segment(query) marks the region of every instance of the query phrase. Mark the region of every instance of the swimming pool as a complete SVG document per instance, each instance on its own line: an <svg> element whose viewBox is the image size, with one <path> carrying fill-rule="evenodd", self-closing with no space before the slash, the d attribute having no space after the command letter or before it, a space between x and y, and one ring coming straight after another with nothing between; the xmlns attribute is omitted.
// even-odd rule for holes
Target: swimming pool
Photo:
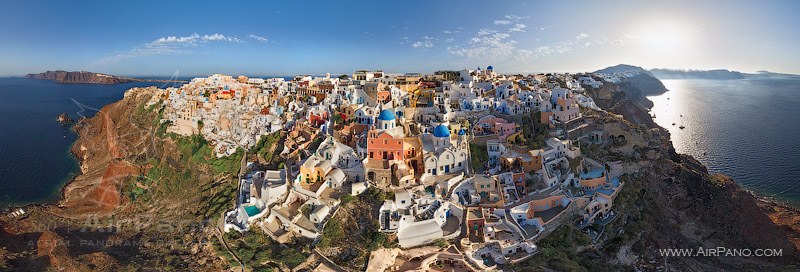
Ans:
<svg viewBox="0 0 800 272"><path fill-rule="evenodd" d="M253 216L258 214L262 211L260 209L255 206L251 206L253 205L249 206L244 206L244 208L249 216Z"/></svg>

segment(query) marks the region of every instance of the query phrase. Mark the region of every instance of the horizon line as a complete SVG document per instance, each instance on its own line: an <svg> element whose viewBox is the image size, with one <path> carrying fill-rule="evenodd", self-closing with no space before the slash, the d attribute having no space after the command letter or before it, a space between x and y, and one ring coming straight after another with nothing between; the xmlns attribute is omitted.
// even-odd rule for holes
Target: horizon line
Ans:
<svg viewBox="0 0 800 272"><path fill-rule="evenodd" d="M214 74L233 75L242 75L250 77L264 76L279 77L291 77L303 75L314 76L321 76L330 73L331 77L336 77L340 75L351 75L352 72L346 73L334 72L308 73L277 73L273 74L265 73L258 75L258 73L237 73L233 74L222 72L211 72L191 75L177 76L180 77L203 77ZM676 68L654 67L648 67L636 66L649 71L655 69L661 69L681 71L702 71L725 70L748 74L758 74L765 71L766 72L783 74L800 75L798 72L784 72L765 69L761 69L754 71L744 71L734 70L727 68L700 69L692 68ZM626 65L637 66L636 65L620 63L618 64L594 69L590 71L574 69L561 69L533 71L522 71L496 72L499 74L509 75L520 74L558 73L593 73L595 71L620 65ZM53 70L48 70L38 73L43 73L49 71L59 71L76 72L81 71L97 73L123 77L141 78L145 79L148 77L171 77L175 74L165 74L161 75L155 74L117 74L93 71L79 70L75 70L69 71L61 69L55 69ZM370 70L372 69L357 69L352 71L362 70L373 71L381 70L386 74L402 74L411 73L432 74L437 71L458 71L470 68L462 68L460 69L441 69L430 72L390 72L380 69ZM28 74L37 74L35 73L24 73L20 74L0 74L1 78L9 78L24 77Z"/></svg>

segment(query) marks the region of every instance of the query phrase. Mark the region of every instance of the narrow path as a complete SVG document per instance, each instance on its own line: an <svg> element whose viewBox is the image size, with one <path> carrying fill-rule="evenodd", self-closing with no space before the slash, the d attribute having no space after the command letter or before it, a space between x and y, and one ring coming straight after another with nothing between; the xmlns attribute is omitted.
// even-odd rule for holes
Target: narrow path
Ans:
<svg viewBox="0 0 800 272"><path fill-rule="evenodd" d="M220 224L218 224L215 227L215 235L220 241L223 246L228 252L240 265L241 271L245 271L244 263L241 260L230 248L227 243L224 239L224 236L220 228L220 225L223 221L224 223L224 217L220 219Z"/></svg>

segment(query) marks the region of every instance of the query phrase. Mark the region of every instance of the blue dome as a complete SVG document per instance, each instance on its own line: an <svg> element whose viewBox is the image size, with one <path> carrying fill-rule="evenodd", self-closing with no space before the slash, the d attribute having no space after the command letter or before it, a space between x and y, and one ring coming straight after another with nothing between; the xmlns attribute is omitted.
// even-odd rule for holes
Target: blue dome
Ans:
<svg viewBox="0 0 800 272"><path fill-rule="evenodd" d="M450 132L448 128L444 125L441 125L441 124L434 128L433 135L436 137L448 137L450 136Z"/></svg>
<svg viewBox="0 0 800 272"><path fill-rule="evenodd" d="M459 130L458 135L465 135L466 133L464 129L463 128Z"/></svg>
<svg viewBox="0 0 800 272"><path fill-rule="evenodd" d="M395 120L396 118L395 114L391 111L387 109L385 109L381 111L378 117L379 120L384 121Z"/></svg>
<svg viewBox="0 0 800 272"><path fill-rule="evenodd" d="M488 65L487 70L493 70L493 66L489 66Z"/></svg>

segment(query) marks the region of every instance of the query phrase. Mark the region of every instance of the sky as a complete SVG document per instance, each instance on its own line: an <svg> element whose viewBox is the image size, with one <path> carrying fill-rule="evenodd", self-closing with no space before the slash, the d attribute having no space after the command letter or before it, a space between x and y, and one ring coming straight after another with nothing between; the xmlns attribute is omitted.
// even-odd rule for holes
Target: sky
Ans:
<svg viewBox="0 0 800 272"><path fill-rule="evenodd" d="M591 71L622 63L650 68L711 69L721 68L749 72L764 70L800 74L800 15L800 1L533 1L356 1L344 0L322 1L249 2L239 1L33 1L4 1L0 6L0 76L14 76L49 70L83 70L129 76L192 76L216 73L254 75L335 74L350 73L357 69L383 70L390 73L425 72L492 66L500 73L557 72Z"/></svg>

